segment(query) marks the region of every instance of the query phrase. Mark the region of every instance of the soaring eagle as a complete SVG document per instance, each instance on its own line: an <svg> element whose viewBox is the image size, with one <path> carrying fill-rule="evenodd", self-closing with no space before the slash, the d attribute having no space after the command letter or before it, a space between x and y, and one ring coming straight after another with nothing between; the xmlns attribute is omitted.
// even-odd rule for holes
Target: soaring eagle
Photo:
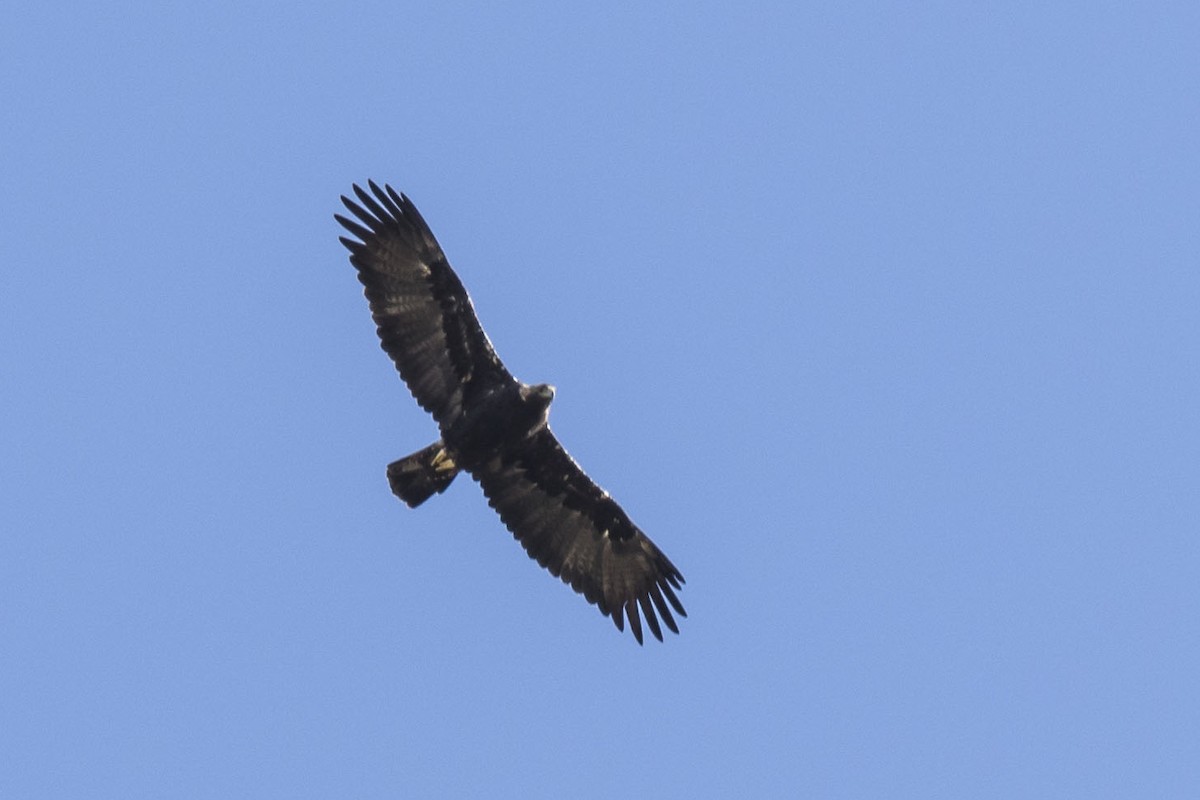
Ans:
<svg viewBox="0 0 1200 800"><path fill-rule="evenodd" d="M528 385L515 379L500 361L476 316L470 298L421 215L406 196L369 181L370 193L354 184L359 205L343 195L342 201L358 221L335 214L335 219L357 239L342 237L368 300L381 343L419 404L435 418L441 435L437 442L386 467L392 492L413 508L446 489L461 470L480 483L491 506L532 558L595 605L623 631L625 616L639 645L644 641L639 609L654 637L663 639L658 617L672 632L679 633L671 611L687 616L675 593L684 581L682 574L602 488L592 481L566 452L546 423L555 388L547 384Z"/></svg>

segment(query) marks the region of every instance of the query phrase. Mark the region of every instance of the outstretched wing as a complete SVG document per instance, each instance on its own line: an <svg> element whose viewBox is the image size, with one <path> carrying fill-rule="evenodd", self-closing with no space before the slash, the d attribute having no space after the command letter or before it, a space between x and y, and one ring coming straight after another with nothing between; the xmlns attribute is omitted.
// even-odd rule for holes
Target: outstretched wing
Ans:
<svg viewBox="0 0 1200 800"><path fill-rule="evenodd" d="M679 633L670 608L685 618L687 614L675 594L685 580L676 567L632 521L615 501L583 472L546 427L519 449L499 455L473 471L493 507L532 558L574 588L624 631L624 618L627 614L632 632L640 644L643 640L639 607L652 634L661 641L662 635L656 612L671 631Z"/></svg>
<svg viewBox="0 0 1200 800"><path fill-rule="evenodd" d="M353 188L361 206L343 196L342 201L360 223L337 214L334 218L358 239L341 238L364 286L383 349L388 353L419 404L443 424L457 417L470 387L512 380L481 327L467 293L422 217L409 199L385 184L384 190L371 181L370 194L355 184Z"/></svg>

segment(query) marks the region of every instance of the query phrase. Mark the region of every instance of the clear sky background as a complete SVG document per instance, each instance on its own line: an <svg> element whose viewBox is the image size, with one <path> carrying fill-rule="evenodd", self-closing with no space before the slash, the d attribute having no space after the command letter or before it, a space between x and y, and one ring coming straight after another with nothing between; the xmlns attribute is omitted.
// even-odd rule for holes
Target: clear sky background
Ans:
<svg viewBox="0 0 1200 800"><path fill-rule="evenodd" d="M1197 797L1200 778L1200 7L1195 3L589 3L126 4L24 3L0 27L0 797L57 797ZM483 322L514 375L558 385L551 423L567 447L686 575L682 635L642 647L527 558L467 479L414 512L390 496L383 466L436 438L381 349L333 218L341 194L371 177L414 198L473 296Z"/></svg>

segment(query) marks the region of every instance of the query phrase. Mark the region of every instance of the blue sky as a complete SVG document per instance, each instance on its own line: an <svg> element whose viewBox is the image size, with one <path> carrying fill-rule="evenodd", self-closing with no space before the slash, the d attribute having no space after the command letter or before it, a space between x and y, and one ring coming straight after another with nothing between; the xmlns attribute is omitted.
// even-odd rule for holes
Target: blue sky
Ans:
<svg viewBox="0 0 1200 800"><path fill-rule="evenodd" d="M148 5L119 3L26 5L0 29L0 212L0 652L0 795L7 797L1184 797L1200 790L1200 429L1200 55L1196 4L749 3ZM468 480L413 512L389 495L383 466L436 437L381 351L333 217L352 182L386 180L415 199L463 279L499 352L515 375L559 387L551 419L559 438L685 573L683 634L640 647L526 557Z"/></svg>

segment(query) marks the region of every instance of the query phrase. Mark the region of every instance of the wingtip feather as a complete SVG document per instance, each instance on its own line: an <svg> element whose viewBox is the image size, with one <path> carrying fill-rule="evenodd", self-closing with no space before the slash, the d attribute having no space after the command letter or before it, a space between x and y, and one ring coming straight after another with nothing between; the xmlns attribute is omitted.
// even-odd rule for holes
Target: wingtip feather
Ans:
<svg viewBox="0 0 1200 800"><path fill-rule="evenodd" d="M637 599L640 605L647 625L652 633L658 641L662 642L663 640L661 629L648 595L644 594Z"/></svg>
<svg viewBox="0 0 1200 800"><path fill-rule="evenodd" d="M677 625L674 620L659 588L658 584L652 584L650 590L650 596L654 603L662 620L673 633L678 634L679 632Z"/></svg>
<svg viewBox="0 0 1200 800"><path fill-rule="evenodd" d="M634 635L639 645L643 645L643 635L641 621L639 615L637 601L631 598L625 605L625 610L629 620L630 628Z"/></svg>

